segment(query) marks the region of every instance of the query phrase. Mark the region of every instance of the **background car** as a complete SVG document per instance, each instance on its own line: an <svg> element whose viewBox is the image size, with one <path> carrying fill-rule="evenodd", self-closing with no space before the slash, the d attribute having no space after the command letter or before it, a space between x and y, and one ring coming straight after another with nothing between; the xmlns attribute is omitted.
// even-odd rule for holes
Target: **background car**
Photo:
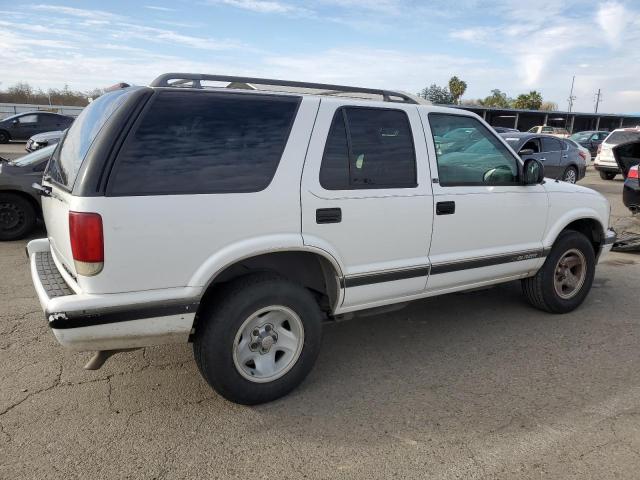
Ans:
<svg viewBox="0 0 640 480"><path fill-rule="evenodd" d="M519 130L514 128L502 127L496 126L492 126L493 129L498 133L504 133L515 132L519 132Z"/></svg>
<svg viewBox="0 0 640 480"><path fill-rule="evenodd" d="M619 169L625 178L623 190L623 203L634 213L640 212L640 181L639 177L640 151L640 140L617 145L612 148L612 152Z"/></svg>
<svg viewBox="0 0 640 480"><path fill-rule="evenodd" d="M11 116L0 121L0 143L6 143L12 140L26 140L36 134L58 130L64 130L69 127L74 120L73 117L47 112L37 111L32 111Z"/></svg>
<svg viewBox="0 0 640 480"><path fill-rule="evenodd" d="M535 126L529 129L527 132L528 133L546 134L555 136L565 138L569 137L569 132L565 128L555 127L545 125L543 126Z"/></svg>
<svg viewBox="0 0 640 480"><path fill-rule="evenodd" d="M577 148L575 143L549 135L541 135L524 132L525 133L506 133L501 135L522 158L533 158L540 161L544 165L545 176L559 179L571 183L575 183L584 177L586 170L586 154Z"/></svg>
<svg viewBox="0 0 640 480"><path fill-rule="evenodd" d="M32 152L44 147L57 144L61 139L64 134L64 131L57 130L59 131L54 131L42 133L32 136L27 142L25 148L27 152Z"/></svg>
<svg viewBox="0 0 640 480"><path fill-rule="evenodd" d="M38 219L42 217L39 194L31 185L35 182L40 182L48 160L55 149L55 144L33 152L13 161L1 161L0 166L0 241L14 240L26 236L36 225Z"/></svg>
<svg viewBox="0 0 640 480"><path fill-rule="evenodd" d="M589 150L591 156L594 158L596 157L598 148L599 146L609 134L611 132L605 131L583 131L572 134L569 138Z"/></svg>
<svg viewBox="0 0 640 480"><path fill-rule="evenodd" d="M613 153L613 148L619 145L640 140L640 128L636 127L634 128L625 128L613 130L605 139L600 146L594 164L595 169L599 171L601 178L607 180L613 180L617 174L622 173L616 160Z"/></svg>
<svg viewBox="0 0 640 480"><path fill-rule="evenodd" d="M584 157L585 159L586 165L589 165L593 159L591 154L589 150L585 147L570 139L571 138L565 138L567 139L563 139L563 141L568 142L580 151L584 153Z"/></svg>

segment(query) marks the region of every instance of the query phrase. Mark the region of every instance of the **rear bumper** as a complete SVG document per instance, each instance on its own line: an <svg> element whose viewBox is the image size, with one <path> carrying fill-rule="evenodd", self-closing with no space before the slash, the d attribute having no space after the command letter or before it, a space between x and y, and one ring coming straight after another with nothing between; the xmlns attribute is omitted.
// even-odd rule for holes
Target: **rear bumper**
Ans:
<svg viewBox="0 0 640 480"><path fill-rule="evenodd" d="M117 294L84 294L73 289L64 278L57 266L47 239L39 239L29 243L27 247L33 284L49 325L59 343L65 347L76 350L106 350L174 343L184 343L188 341L199 304L193 289L175 289Z"/></svg>
<svg viewBox="0 0 640 480"><path fill-rule="evenodd" d="M617 174L621 173L619 167L610 165L603 164L599 164L595 163L594 168L598 171L600 171L610 173L617 173Z"/></svg>

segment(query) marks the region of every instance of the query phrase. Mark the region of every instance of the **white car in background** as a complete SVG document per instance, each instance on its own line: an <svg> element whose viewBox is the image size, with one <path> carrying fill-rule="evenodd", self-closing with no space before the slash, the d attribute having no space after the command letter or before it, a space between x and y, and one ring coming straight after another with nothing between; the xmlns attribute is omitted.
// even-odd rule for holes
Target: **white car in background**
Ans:
<svg viewBox="0 0 640 480"><path fill-rule="evenodd" d="M621 144L640 140L640 126L630 128L622 128L614 130L608 135L598 149L598 154L595 159L594 166L599 173L601 178L607 180L613 180L617 174L622 173L614 157L612 149L616 146Z"/></svg>
<svg viewBox="0 0 640 480"><path fill-rule="evenodd" d="M529 133L544 134L552 135L561 138L568 138L570 135L568 131L564 128L548 126L544 125L542 126L535 126L526 131Z"/></svg>

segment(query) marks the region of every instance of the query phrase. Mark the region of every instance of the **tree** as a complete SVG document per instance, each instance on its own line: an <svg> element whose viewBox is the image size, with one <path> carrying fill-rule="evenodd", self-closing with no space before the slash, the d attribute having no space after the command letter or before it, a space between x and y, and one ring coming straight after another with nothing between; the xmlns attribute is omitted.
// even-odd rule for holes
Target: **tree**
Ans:
<svg viewBox="0 0 640 480"><path fill-rule="evenodd" d="M454 103L458 104L460 99L465 92L467 87L467 83L459 79L456 75L450 78L448 85L450 94L453 98Z"/></svg>
<svg viewBox="0 0 640 480"><path fill-rule="evenodd" d="M434 104L454 104L454 99L452 95L446 87L440 87L435 84L433 84L428 87L424 89L417 95L428 100Z"/></svg>
<svg viewBox="0 0 640 480"><path fill-rule="evenodd" d="M507 97L506 93L505 93L498 89L492 89L490 95L478 101L480 105L488 107L501 108L510 108L512 100Z"/></svg>
<svg viewBox="0 0 640 480"><path fill-rule="evenodd" d="M538 92L534 90L526 94L520 94L513 102L512 107L518 109L539 110L543 102L542 95Z"/></svg>
<svg viewBox="0 0 640 480"><path fill-rule="evenodd" d="M545 111L557 111L558 109L558 104L554 102L548 101L543 101L540 107L540 110Z"/></svg>

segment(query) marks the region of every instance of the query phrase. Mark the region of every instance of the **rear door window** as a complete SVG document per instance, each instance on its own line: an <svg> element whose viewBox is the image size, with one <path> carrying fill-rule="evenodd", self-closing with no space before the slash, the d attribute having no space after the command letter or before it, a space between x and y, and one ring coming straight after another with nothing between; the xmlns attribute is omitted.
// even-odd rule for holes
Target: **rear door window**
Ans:
<svg viewBox="0 0 640 480"><path fill-rule="evenodd" d="M265 189L273 178L287 142L299 103L300 97L288 96L164 91L157 95L134 131L127 139L118 158L107 189L108 194L116 196L256 192Z"/></svg>
<svg viewBox="0 0 640 480"><path fill-rule="evenodd" d="M542 152L552 152L561 151L562 147L561 143L558 139L546 137L542 137Z"/></svg>
<svg viewBox="0 0 640 480"><path fill-rule="evenodd" d="M320 171L320 183L322 187L329 190L400 188L413 188L417 187L416 159L411 127L406 113L400 110L358 107L344 107L337 110L334 116L326 144Z"/></svg>
<svg viewBox="0 0 640 480"><path fill-rule="evenodd" d="M612 145L616 145L633 141L637 141L640 140L640 131L628 130L630 131L615 131L610 134L606 140L606 143Z"/></svg>

